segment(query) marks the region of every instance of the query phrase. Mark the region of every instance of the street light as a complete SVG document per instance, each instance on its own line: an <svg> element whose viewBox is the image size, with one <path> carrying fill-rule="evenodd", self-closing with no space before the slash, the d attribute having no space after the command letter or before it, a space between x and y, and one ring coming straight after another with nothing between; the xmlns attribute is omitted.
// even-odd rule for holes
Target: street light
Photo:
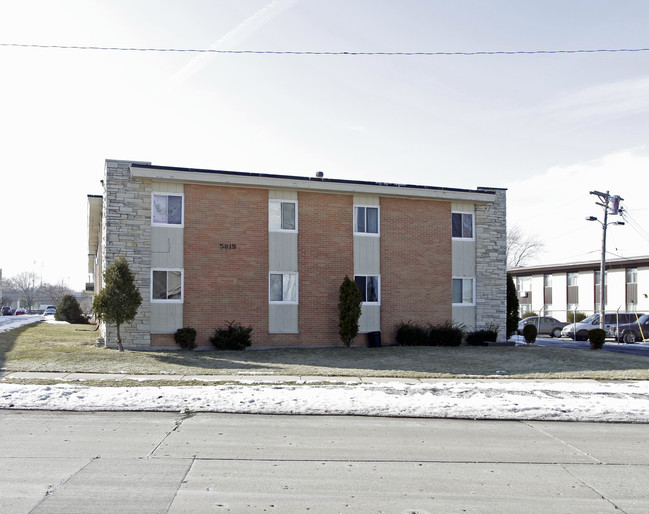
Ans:
<svg viewBox="0 0 649 514"><path fill-rule="evenodd" d="M590 194L598 196L602 202L595 202L604 208L604 220L602 221L594 216L585 217L587 221L598 221L602 226L603 231L602 240L601 266L600 271L600 328L605 331L605 276L606 254L606 234L608 225L624 225L624 222L614 221L609 223L608 219L609 209L611 210L611 214L616 215L621 211L620 203L623 199L619 196L611 196L608 190L605 194L597 191L591 191Z"/></svg>

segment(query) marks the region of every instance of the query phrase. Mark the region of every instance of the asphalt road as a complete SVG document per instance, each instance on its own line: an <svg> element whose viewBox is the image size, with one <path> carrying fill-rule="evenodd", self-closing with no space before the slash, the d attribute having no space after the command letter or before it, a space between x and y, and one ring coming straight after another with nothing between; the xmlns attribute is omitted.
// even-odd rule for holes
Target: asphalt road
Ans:
<svg viewBox="0 0 649 514"><path fill-rule="evenodd" d="M625 344L616 342L611 339L607 339L602 349L602 350L619 353L624 353L637 355L641 355L649 357L649 343ZM565 348L584 349L590 349L590 343L588 342L576 341L565 338L547 338L537 338L535 344L542 346L561 347Z"/></svg>
<svg viewBox="0 0 649 514"><path fill-rule="evenodd" d="M649 505L649 432L646 425L581 423L480 421L429 419L314 416L272 416L115 412L0 411L0 512L23 513L83 513L322 512L365 512L413 513L436 512L611 512L646 512Z"/></svg>

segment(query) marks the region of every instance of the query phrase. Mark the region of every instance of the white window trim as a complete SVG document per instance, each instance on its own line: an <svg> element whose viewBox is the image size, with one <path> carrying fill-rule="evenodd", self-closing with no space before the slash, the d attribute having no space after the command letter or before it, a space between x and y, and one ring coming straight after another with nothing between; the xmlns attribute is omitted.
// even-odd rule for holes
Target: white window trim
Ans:
<svg viewBox="0 0 649 514"><path fill-rule="evenodd" d="M452 306L463 307L474 307L476 304L476 277L470 276L453 276L451 280L464 280L468 279L472 280L473 290L472 297L473 301L470 303L452 303ZM452 287L452 282L451 285Z"/></svg>
<svg viewBox="0 0 649 514"><path fill-rule="evenodd" d="M361 276L366 277L377 277L378 296L378 300L375 302L369 302L363 301L361 305L376 306L380 306L382 297L381 290L381 275L377 274L368 274L358 273L354 275L354 282L357 277Z"/></svg>
<svg viewBox="0 0 649 514"><path fill-rule="evenodd" d="M169 304L180 304L184 303L184 268L152 268L150 276L150 299L152 303ZM153 297L153 273L161 271L168 272L180 272L181 276L181 295L180 299L157 299Z"/></svg>
<svg viewBox="0 0 649 514"><path fill-rule="evenodd" d="M271 271L268 275L268 298L269 304L276 305L299 305L299 272ZM295 301L288 301L284 300L280 301L275 300L271 300L271 286L270 282L271 278L271 275L295 275L296 287L296 297Z"/></svg>
<svg viewBox="0 0 649 514"><path fill-rule="evenodd" d="M467 211L452 211L452 215L453 214L471 215L472 225L472 237L460 237L452 236L452 240L459 241L475 241L476 228L475 227L475 213ZM451 225L451 233L452 231L452 223ZM466 277L469 278L471 277Z"/></svg>
<svg viewBox="0 0 649 514"><path fill-rule="evenodd" d="M298 204L298 200L269 199L269 206L268 227L270 232L294 233L298 233L299 225ZM273 227L271 226L270 207L273 204L280 204L280 217L281 215L281 203L293 203L295 206L295 229L286 229Z"/></svg>
<svg viewBox="0 0 649 514"><path fill-rule="evenodd" d="M354 204L353 209L353 235L372 237L380 237L381 229L381 217L380 206L378 205ZM366 208L377 208L377 233L363 232L359 232L356 230L357 222L357 216L356 212L359 207ZM367 219L366 221L366 227L367 225Z"/></svg>
<svg viewBox="0 0 649 514"><path fill-rule="evenodd" d="M165 227L184 228L185 216L185 198L184 193L179 193L163 192L152 192L151 197L151 225L158 227ZM154 217L153 215L154 211L154 200L155 196L180 196L182 200L181 217L181 224L159 223L153 221Z"/></svg>

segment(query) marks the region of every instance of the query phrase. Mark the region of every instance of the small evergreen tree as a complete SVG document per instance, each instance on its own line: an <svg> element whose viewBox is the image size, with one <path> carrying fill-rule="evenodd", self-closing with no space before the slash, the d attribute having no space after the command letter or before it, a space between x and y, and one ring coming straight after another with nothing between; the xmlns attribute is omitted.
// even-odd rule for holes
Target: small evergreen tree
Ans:
<svg viewBox="0 0 649 514"><path fill-rule="evenodd" d="M93 301L93 309L95 313L102 321L116 324L117 336L116 341L119 351L123 351L120 329L121 324L132 322L142 301L142 297L135 283L134 277L125 258L121 256L108 266L104 274L104 287Z"/></svg>
<svg viewBox="0 0 649 514"><path fill-rule="evenodd" d="M80 304L74 296L70 294L66 294L59 303L55 315L55 319L58 321L65 321L69 323L81 323L85 322Z"/></svg>
<svg viewBox="0 0 649 514"><path fill-rule="evenodd" d="M516 333L517 327L520 320L518 316L519 304L518 296L512 275L508 273L507 276L507 317L506 321L507 339Z"/></svg>
<svg viewBox="0 0 649 514"><path fill-rule="evenodd" d="M344 346L349 347L352 341L359 331L359 320L361 313L361 308L362 298L360 290L356 282L345 276L339 290L339 334Z"/></svg>

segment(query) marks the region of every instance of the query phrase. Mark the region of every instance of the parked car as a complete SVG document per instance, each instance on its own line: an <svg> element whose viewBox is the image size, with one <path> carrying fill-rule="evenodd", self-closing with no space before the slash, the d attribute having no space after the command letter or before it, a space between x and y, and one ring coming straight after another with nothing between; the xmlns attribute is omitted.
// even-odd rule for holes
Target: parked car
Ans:
<svg viewBox="0 0 649 514"><path fill-rule="evenodd" d="M1 310L1 315L4 316L8 316L13 314L11 307L7 306L3 306Z"/></svg>
<svg viewBox="0 0 649 514"><path fill-rule="evenodd" d="M14 313L14 315L18 316L19 315L25 315L26 313L27 312L23 309L16 309Z"/></svg>
<svg viewBox="0 0 649 514"><path fill-rule="evenodd" d="M532 324L536 326L539 335L549 335L552 337L560 337L562 330L568 323L560 321L552 317L542 316L543 317L531 316L521 320L518 325L517 332L521 336L525 325Z"/></svg>
<svg viewBox="0 0 649 514"><path fill-rule="evenodd" d="M50 306L46 308L43 313L43 316L54 315L56 314L56 308Z"/></svg>
<svg viewBox="0 0 649 514"><path fill-rule="evenodd" d="M566 325L562 330L562 337L566 337L580 341L586 341L588 338L588 331L600 326L600 314L594 314L579 322ZM638 317L643 315L643 313L636 313L625 312L621 313L606 313L604 323L605 329L607 333L607 337L615 338L615 332L618 326L634 322Z"/></svg>
<svg viewBox="0 0 649 514"><path fill-rule="evenodd" d="M649 340L649 315L641 315L635 322L619 325L615 332L615 337L616 341L631 344L641 341Z"/></svg>

